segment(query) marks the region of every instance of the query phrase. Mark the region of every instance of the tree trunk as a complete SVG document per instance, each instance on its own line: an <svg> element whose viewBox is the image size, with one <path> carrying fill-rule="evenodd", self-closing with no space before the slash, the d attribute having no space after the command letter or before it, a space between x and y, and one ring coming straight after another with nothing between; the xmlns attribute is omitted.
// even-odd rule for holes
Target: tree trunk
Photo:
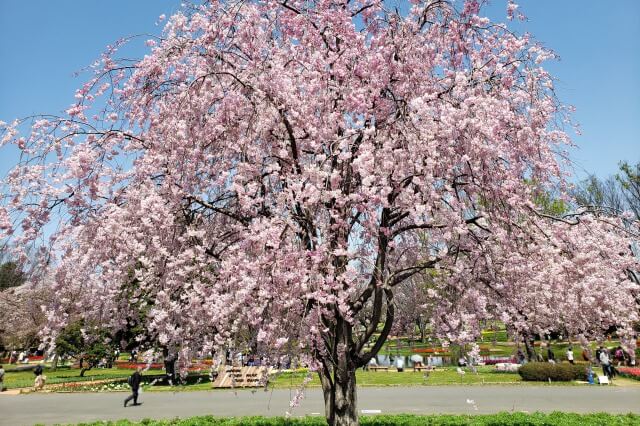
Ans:
<svg viewBox="0 0 640 426"><path fill-rule="evenodd" d="M330 334L332 342L330 357L319 357L322 367L319 372L325 404L325 415L329 426L359 426L357 407L356 376L356 370L359 366L353 353L354 345L352 337L352 324L340 318Z"/></svg>
<svg viewBox="0 0 640 426"><path fill-rule="evenodd" d="M529 335L527 333L524 337L524 339L525 347L527 355L527 359L529 362L536 361L535 356L535 352L532 345L532 342Z"/></svg>
<svg viewBox="0 0 640 426"><path fill-rule="evenodd" d="M81 368L80 375L80 377L84 377L85 372L91 370L94 366L94 362L87 361L86 366Z"/></svg>
<svg viewBox="0 0 640 426"><path fill-rule="evenodd" d="M425 343L426 331L426 325L421 324L419 325L420 337L420 342L424 344Z"/></svg>
<svg viewBox="0 0 640 426"><path fill-rule="evenodd" d="M51 371L56 371L58 366L59 358L58 353L55 353L51 365Z"/></svg>
<svg viewBox="0 0 640 426"><path fill-rule="evenodd" d="M321 371L320 376L322 385L325 404L325 414L328 425L333 426L355 426L359 425L357 409L357 398L355 369L348 369L344 371L338 371L331 377L326 377Z"/></svg>

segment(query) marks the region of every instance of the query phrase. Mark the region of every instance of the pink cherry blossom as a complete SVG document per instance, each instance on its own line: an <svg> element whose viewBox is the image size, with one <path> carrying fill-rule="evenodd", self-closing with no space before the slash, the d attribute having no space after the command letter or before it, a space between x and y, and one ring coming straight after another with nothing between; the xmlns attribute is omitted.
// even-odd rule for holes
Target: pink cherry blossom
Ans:
<svg viewBox="0 0 640 426"><path fill-rule="evenodd" d="M394 298L398 286L425 273L433 281L424 296L440 337L453 341L473 341L485 320L502 318L513 331L524 334L566 327L574 336L597 336L613 325L631 338L631 323L638 320L637 287L626 271L640 269L630 250L630 238L618 218L582 212L565 218L551 218L535 201L554 188L566 188L563 151L572 143L559 125L569 112L554 96L553 79L537 62L548 57L529 36L520 36L480 16L479 1L467 1L461 12L447 2L414 2L405 17L388 10L383 2L209 2L168 18L161 41L133 67L118 63L114 55L122 41L115 44L94 65L95 74L79 92L79 101L60 119L49 118L28 130L19 122L4 127L3 144L7 150L24 136L24 160L7 175L0 213L0 239L9 238L18 256L27 257L23 249L50 236L45 265L51 269L53 301L47 308L49 338L75 317L119 331L140 327L139 341L175 349L184 372L194 356L248 342L270 360L294 354L319 375L325 396L328 423L357 424L355 370L376 355L403 311Z"/></svg>

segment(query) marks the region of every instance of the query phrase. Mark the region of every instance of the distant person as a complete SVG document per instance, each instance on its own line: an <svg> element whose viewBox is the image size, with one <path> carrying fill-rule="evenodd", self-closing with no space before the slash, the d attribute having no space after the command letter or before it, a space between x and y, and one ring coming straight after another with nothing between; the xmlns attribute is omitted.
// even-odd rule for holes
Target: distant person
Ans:
<svg viewBox="0 0 640 426"><path fill-rule="evenodd" d="M603 349L603 347L601 346L597 348L595 352L595 362L598 364L600 364L600 355Z"/></svg>
<svg viewBox="0 0 640 426"><path fill-rule="evenodd" d="M574 364L574 357L573 350L572 346L569 346L566 352L566 355L567 359L570 364Z"/></svg>
<svg viewBox="0 0 640 426"><path fill-rule="evenodd" d="M523 364L526 362L526 358L524 353L521 348L518 348L516 357L519 364Z"/></svg>
<svg viewBox="0 0 640 426"><path fill-rule="evenodd" d="M584 361L589 362L590 360L590 355L588 350L586 349L588 348L583 348L582 353L582 357Z"/></svg>
<svg viewBox="0 0 640 426"><path fill-rule="evenodd" d="M600 348L600 355L599 360L603 370L603 374L607 376L611 380L613 375L612 373L610 357L609 358L608 350L604 349L605 348Z"/></svg>
<svg viewBox="0 0 640 426"><path fill-rule="evenodd" d="M46 380L46 376L43 375L43 369L42 364L38 364L33 371L35 376L34 385L35 390L42 390L44 387Z"/></svg>
<svg viewBox="0 0 640 426"><path fill-rule="evenodd" d="M5 370L4 370L2 365L0 365L0 391L1 393L4 389L4 384L3 386L4 380Z"/></svg>
<svg viewBox="0 0 640 426"><path fill-rule="evenodd" d="M371 357L371 358L368 362L363 368L364 369L367 371L368 371L370 367L376 367L378 366L376 357Z"/></svg>
<svg viewBox="0 0 640 426"><path fill-rule="evenodd" d="M132 400L134 406L141 405L137 402L142 376L141 374L142 368L138 367L134 373L128 378L128 383L132 390L132 394L124 400L124 407L127 407L128 402Z"/></svg>
<svg viewBox="0 0 640 426"><path fill-rule="evenodd" d="M175 366L177 358L175 353L170 353L167 351L165 356L164 363L166 376L166 380L170 386L173 386L175 379Z"/></svg>
<svg viewBox="0 0 640 426"><path fill-rule="evenodd" d="M550 346L548 346L547 351L547 359L549 363L556 363L555 356L555 355Z"/></svg>
<svg viewBox="0 0 640 426"><path fill-rule="evenodd" d="M396 359L396 367L398 372L403 372L404 370L404 357L402 356L397 356Z"/></svg>
<svg viewBox="0 0 640 426"><path fill-rule="evenodd" d="M625 364L624 363L625 359L625 355L623 350L621 346L618 346L615 351L614 354L614 359L616 360L617 364L618 367Z"/></svg>

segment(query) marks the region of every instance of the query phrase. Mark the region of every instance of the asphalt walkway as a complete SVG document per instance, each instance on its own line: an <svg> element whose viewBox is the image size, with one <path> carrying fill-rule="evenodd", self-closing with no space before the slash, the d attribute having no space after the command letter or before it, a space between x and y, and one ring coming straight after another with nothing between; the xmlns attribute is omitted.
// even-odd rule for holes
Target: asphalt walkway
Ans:
<svg viewBox="0 0 640 426"><path fill-rule="evenodd" d="M127 394L121 392L105 393L53 393L0 396L0 425L22 425L89 422L100 420L189 417L198 415L235 416L251 415L282 416L289 410L289 403L294 391L285 390L261 391L245 390L232 391L228 390L183 392L149 392L141 394L142 405L124 408L122 404ZM505 411L556 411L579 412L640 413L640 387L602 387L585 385L581 386L445 386L362 388L358 389L359 409L371 412L420 414L443 413L475 414ZM309 389L301 405L293 409L292 416L311 415L323 415L322 395L320 389Z"/></svg>

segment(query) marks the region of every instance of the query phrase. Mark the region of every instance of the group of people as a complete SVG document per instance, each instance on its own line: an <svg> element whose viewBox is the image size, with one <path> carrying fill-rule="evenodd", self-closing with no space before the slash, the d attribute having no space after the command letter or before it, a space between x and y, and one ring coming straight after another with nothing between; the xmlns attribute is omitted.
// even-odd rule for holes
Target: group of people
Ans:
<svg viewBox="0 0 640 426"><path fill-rule="evenodd" d="M8 360L9 364L16 364L14 363L27 364L29 361L29 355L26 351L22 351L18 352L14 350L9 353L9 355Z"/></svg>
<svg viewBox="0 0 640 426"><path fill-rule="evenodd" d="M591 362L602 367L603 375L607 376L609 380L615 377L618 373L614 365L615 362L618 366L631 365L635 362L621 346L614 348L606 348L601 345L596 350L593 358L590 352L587 348L583 348L582 355L584 361ZM550 363L556 363L556 356L550 345L547 345L546 361ZM566 360L571 364L575 364L573 348L570 344L565 353ZM516 356L519 365L528 362L522 349L518 348ZM546 360L540 352L536 356L537 361L542 362Z"/></svg>
<svg viewBox="0 0 640 426"><path fill-rule="evenodd" d="M613 363L616 362L618 367L626 365L631 365L633 361L626 351L620 346L612 349L606 348L601 345L597 350L596 348L595 356L596 362L600 364L603 370L603 374L607 376L610 379L619 374Z"/></svg>

